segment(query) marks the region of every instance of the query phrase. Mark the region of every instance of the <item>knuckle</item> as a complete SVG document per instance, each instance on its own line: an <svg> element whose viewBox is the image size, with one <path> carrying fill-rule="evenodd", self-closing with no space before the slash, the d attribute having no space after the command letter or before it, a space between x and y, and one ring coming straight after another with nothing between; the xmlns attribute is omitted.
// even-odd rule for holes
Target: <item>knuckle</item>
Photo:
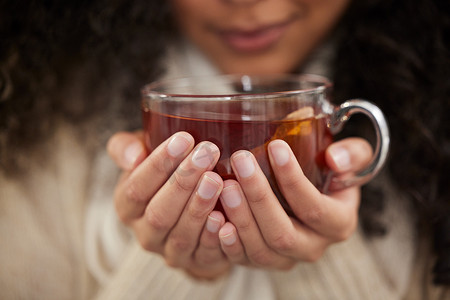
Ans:
<svg viewBox="0 0 450 300"><path fill-rule="evenodd" d="M178 254L179 253L183 253L183 254L187 252L191 249L191 244L188 239L187 239L180 235L181 236L169 236L167 243L168 247L170 247L173 252Z"/></svg>
<svg viewBox="0 0 450 300"><path fill-rule="evenodd" d="M249 197L248 201L255 204L266 203L270 201L271 195L270 193L265 190L267 189L260 189L255 193L254 197Z"/></svg>
<svg viewBox="0 0 450 300"><path fill-rule="evenodd" d="M187 180L190 174L186 174L190 172L184 171L180 171L180 169L178 169L173 173L172 177L174 181L176 189L181 193L187 193L185 192L191 193L195 187L195 185L192 181L188 180Z"/></svg>
<svg viewBox="0 0 450 300"><path fill-rule="evenodd" d="M252 261L255 265L262 266L270 266L273 264L273 260L272 256L267 250L263 249L264 250L259 250L255 252L248 255L250 261Z"/></svg>
<svg viewBox="0 0 450 300"><path fill-rule="evenodd" d="M187 210L190 220L199 223L204 223L208 213L209 213L209 210L207 208L201 207L197 205L190 205Z"/></svg>
<svg viewBox="0 0 450 300"><path fill-rule="evenodd" d="M241 220L238 220L236 221L240 223L236 223L236 225L235 225L239 233L242 234L249 232L252 230L252 222L250 218L242 218Z"/></svg>
<svg viewBox="0 0 450 300"><path fill-rule="evenodd" d="M320 226L324 221L323 215L323 211L319 208L316 207L305 210L301 216L301 220L307 224L313 226Z"/></svg>
<svg viewBox="0 0 450 300"><path fill-rule="evenodd" d="M130 178L126 181L125 186L125 196L127 200L128 201L132 203L143 203L147 201L147 197L146 196L139 187L138 183Z"/></svg>
<svg viewBox="0 0 450 300"><path fill-rule="evenodd" d="M292 252L292 248L293 250L295 246L295 240L293 236L290 234L284 233L280 235L279 235L269 242L269 246L277 252L281 253L285 253Z"/></svg>
<svg viewBox="0 0 450 300"><path fill-rule="evenodd" d="M170 228L169 224L165 221L167 219L162 215L152 208L152 206L148 206L145 215L148 225L152 228L157 231L166 231L170 229Z"/></svg>
<svg viewBox="0 0 450 300"><path fill-rule="evenodd" d="M161 174L168 175L173 170L174 166L174 162L168 157L164 157L160 156L161 157L151 157L154 158L149 161L149 169L155 170L155 174Z"/></svg>
<svg viewBox="0 0 450 300"><path fill-rule="evenodd" d="M300 179L302 178L298 175L300 174L288 174L290 175L285 174L280 178L279 179L279 183L284 189L289 190L297 190L300 184Z"/></svg>

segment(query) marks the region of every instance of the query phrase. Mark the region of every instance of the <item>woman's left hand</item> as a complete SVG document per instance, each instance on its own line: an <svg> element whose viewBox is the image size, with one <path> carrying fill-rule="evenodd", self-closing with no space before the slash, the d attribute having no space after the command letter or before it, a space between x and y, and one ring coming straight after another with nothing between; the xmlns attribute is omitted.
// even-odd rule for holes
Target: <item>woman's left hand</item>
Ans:
<svg viewBox="0 0 450 300"><path fill-rule="evenodd" d="M281 191L295 214L296 218L288 216L272 191L269 183L253 155L247 151L239 151L233 154L231 163L238 180L228 180L224 182L224 188L221 195L221 201L229 221L223 225L219 232L222 249L231 261L238 264L277 269L289 269L298 261L314 262L321 257L328 246L349 238L357 227L360 198L360 188L355 186L323 195L306 177L287 143L277 139L269 144L268 149L271 165ZM326 150L326 162L332 170L345 176L365 167L372 156L371 146L365 141L358 138L349 138L333 144Z"/></svg>

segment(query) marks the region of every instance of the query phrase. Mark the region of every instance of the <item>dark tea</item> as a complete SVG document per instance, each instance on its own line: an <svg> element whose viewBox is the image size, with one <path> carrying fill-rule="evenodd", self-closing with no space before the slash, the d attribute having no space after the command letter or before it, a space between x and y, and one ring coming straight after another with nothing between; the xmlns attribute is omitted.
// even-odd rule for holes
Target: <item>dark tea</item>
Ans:
<svg viewBox="0 0 450 300"><path fill-rule="evenodd" d="M230 156L237 150L249 150L254 154L258 162L268 179L274 192L280 200L284 207L288 210L285 201L278 188L270 167L267 151L267 144L274 139L283 139L289 144L301 166L303 171L313 184L320 189L324 184L325 177L324 151L333 139L328 129L326 118L323 114L316 116L311 112L307 118L302 120L285 118L270 121L264 120L246 120L242 118L228 118L227 120L199 117L193 112L189 113L190 117L180 116L157 112L143 108L143 119L147 146L151 152L161 143L177 131L188 131L194 138L196 143L203 141L210 141L217 145L220 150L220 157L214 171L218 173L223 179L235 178L229 160ZM243 116L235 110L236 116Z"/></svg>
<svg viewBox="0 0 450 300"><path fill-rule="evenodd" d="M285 74L269 74L265 75L224 75L165 79L148 84L141 89L142 97L143 125L147 146L151 152L162 142L178 131L186 131L193 135L196 142L209 141L217 145L220 150L220 158L214 170L224 179L235 178L228 158L237 150L248 150L252 152L269 181L274 192L287 212L292 212L280 191L269 163L267 148L270 141L277 139L285 140L291 147L304 173L317 188L324 193L366 183L378 173L386 160L390 142L388 126L383 114L379 108L370 102L359 99L348 100L335 107L331 102L332 84L327 78L316 75L306 74L293 75ZM375 129L376 137L373 157L366 167L350 176L337 176L327 169L324 160L325 149L332 143L332 136L338 133L353 114L362 114L368 117Z"/></svg>

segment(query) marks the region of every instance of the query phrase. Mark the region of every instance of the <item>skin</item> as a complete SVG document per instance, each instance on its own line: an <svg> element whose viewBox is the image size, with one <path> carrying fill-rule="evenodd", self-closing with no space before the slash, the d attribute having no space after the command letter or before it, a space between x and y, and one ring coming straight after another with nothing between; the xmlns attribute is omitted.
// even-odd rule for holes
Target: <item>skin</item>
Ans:
<svg viewBox="0 0 450 300"><path fill-rule="evenodd" d="M292 71L302 63L310 52L326 37L347 7L349 0L231 0L172 0L173 11L182 33L195 43L216 65L226 73L283 73ZM287 24L278 40L274 43L265 48L252 51L241 51L228 46L221 33L230 31L249 32L275 25Z"/></svg>
<svg viewBox="0 0 450 300"><path fill-rule="evenodd" d="M133 229L138 240L144 249L162 255L169 266L181 268L194 277L211 279L226 274L233 264L280 270L289 269L300 261L313 262L320 258L329 245L348 239L357 228L360 187L352 187L322 195L303 174L300 166L288 145L280 140L272 141L268 147L270 161L280 189L298 218L291 218L283 210L253 155L245 150L232 154L231 163L238 180L223 180L212 171L219 157L219 151L214 144L205 141L195 146L192 136L185 132L178 132L149 154L145 146L142 133L119 132L112 136L107 147L109 154L123 171L115 192L115 203L117 214L124 223ZM289 72L300 64L321 39L329 33L347 5L347 0L294 1L268 0L264 1L254 0L174 0L172 3L180 24L184 24L184 34L195 43L226 73ZM212 21L218 27L228 24L252 24L256 20L267 21L265 17L282 18L288 15L302 15L282 30L283 34L264 47L250 47L245 43L244 51L232 47L206 29ZM372 152L368 143L362 139L352 138L333 143L326 151L325 159L330 169L344 177L364 167L370 160ZM222 203L227 220L222 212L213 209L218 201ZM184 170L190 170L189 176L184 176Z"/></svg>

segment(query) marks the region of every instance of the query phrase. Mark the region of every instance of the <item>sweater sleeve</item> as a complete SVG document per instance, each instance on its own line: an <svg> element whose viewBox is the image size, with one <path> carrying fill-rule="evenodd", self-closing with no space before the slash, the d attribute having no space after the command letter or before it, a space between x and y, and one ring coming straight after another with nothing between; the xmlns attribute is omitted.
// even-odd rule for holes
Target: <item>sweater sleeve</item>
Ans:
<svg viewBox="0 0 450 300"><path fill-rule="evenodd" d="M218 299L225 282L225 278L218 279L214 281L199 281L192 278L180 270L167 267L163 259L158 255L147 252L141 248L138 243L132 242L127 250L123 260L106 284L102 288L97 296L96 300L106 299L110 300L119 299L156 299L160 300L169 299Z"/></svg>
<svg viewBox="0 0 450 300"><path fill-rule="evenodd" d="M97 156L92 167L90 187L88 194L88 203L86 208L85 229L85 238L84 247L86 260L88 268L95 281L101 285L105 284L109 279L111 273L117 267L132 236L128 229L120 223L114 209L113 199L114 187L118 179L119 171L103 150Z"/></svg>

